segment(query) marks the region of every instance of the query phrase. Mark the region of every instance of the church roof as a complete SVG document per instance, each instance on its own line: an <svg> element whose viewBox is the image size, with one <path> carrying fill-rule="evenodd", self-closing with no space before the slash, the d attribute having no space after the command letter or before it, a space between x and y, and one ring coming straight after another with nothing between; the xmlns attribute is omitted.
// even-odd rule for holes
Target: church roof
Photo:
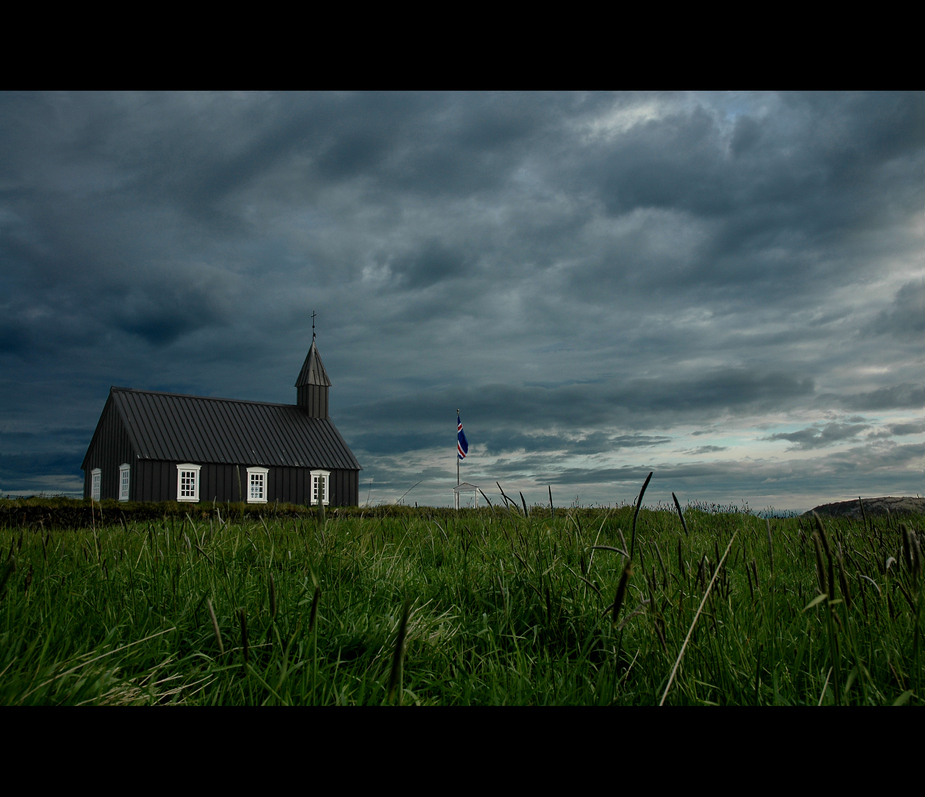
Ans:
<svg viewBox="0 0 925 797"><path fill-rule="evenodd" d="M331 387L331 383L323 365L314 340L313 341L294 387L300 387L306 385L318 385Z"/></svg>
<svg viewBox="0 0 925 797"><path fill-rule="evenodd" d="M112 387L109 399L121 418L135 453L141 459L185 462L360 470L360 465L330 419L309 417L299 406L184 395ZM303 371L309 371L308 378L328 380L313 343ZM326 381L307 384L331 384Z"/></svg>

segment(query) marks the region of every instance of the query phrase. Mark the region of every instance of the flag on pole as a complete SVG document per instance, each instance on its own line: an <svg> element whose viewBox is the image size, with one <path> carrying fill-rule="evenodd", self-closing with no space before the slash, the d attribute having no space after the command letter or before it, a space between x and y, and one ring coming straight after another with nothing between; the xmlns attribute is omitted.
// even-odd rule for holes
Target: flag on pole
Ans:
<svg viewBox="0 0 925 797"><path fill-rule="evenodd" d="M462 460L467 456L468 450L468 443L463 430L463 426L458 413L457 422L457 448L458 460Z"/></svg>

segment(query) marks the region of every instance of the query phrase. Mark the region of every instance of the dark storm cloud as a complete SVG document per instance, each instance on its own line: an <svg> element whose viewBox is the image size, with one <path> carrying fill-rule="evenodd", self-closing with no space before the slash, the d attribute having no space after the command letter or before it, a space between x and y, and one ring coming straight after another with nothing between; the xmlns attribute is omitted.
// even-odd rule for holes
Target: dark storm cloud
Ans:
<svg viewBox="0 0 925 797"><path fill-rule="evenodd" d="M400 277L402 287L414 289L427 287L447 278L458 279L466 276L472 266L471 262L466 256L464 250L451 249L438 240L426 241L416 252L400 256L388 262L390 269Z"/></svg>
<svg viewBox="0 0 925 797"><path fill-rule="evenodd" d="M805 150L816 155L832 170L831 181L842 187L854 187L860 182L871 179L871 165L887 163L907 154L921 155L920 149L925 141L925 107L920 96L912 92L882 92L808 93L799 92L783 95L784 105L811 121L810 134L806 138Z"/></svg>
<svg viewBox="0 0 925 797"><path fill-rule="evenodd" d="M593 432L578 436L571 434L532 434L505 429L501 429L492 433L485 443L486 454L499 455L520 451L535 453L542 452L566 451L571 455L588 455L641 447L647 447L665 444L671 441L670 437L647 435L612 435L600 432Z"/></svg>
<svg viewBox="0 0 925 797"><path fill-rule="evenodd" d="M9 456L5 454L0 455L0 497L43 494L75 493L80 491L83 481L80 462L83 458L82 454L75 459L74 453L62 452L60 453L33 453Z"/></svg>
<svg viewBox="0 0 925 797"><path fill-rule="evenodd" d="M821 468L834 475L849 474L857 475L862 479L868 472L872 475L879 472L889 478L897 479L903 477L902 469L907 469L914 479L921 483L922 464L925 457L925 443L897 444L891 441L879 441L833 454L822 461ZM912 485L906 490L915 494L921 491Z"/></svg>
<svg viewBox="0 0 925 797"><path fill-rule="evenodd" d="M547 474L554 484L566 485L635 483L640 486L647 477L649 472L653 472L653 481L664 482L679 481L686 478L696 477L703 478L729 478L739 463L727 462L693 465L673 465L661 463L657 465L627 466L616 468L567 468L559 472ZM657 468L658 476L656 481L652 468Z"/></svg>
<svg viewBox="0 0 925 797"><path fill-rule="evenodd" d="M406 143L389 162L389 169L378 175L397 187L430 195L465 194L496 190L507 187L510 177L527 158L536 154L526 148L534 144L540 151L552 141L560 141L563 113L580 113L585 103L580 99L565 95L509 94L486 94L478 93L434 97L434 102L414 130L405 129Z"/></svg>
<svg viewBox="0 0 925 797"><path fill-rule="evenodd" d="M690 450L689 454L698 455L713 453L725 450L728 450L729 446L722 446L708 445L706 446L701 446Z"/></svg>
<svg viewBox="0 0 925 797"><path fill-rule="evenodd" d="M0 428L0 495L12 492L56 492L62 489L72 489L82 483L82 473L80 467L88 441L86 428L46 428L39 432L6 431Z"/></svg>
<svg viewBox="0 0 925 797"><path fill-rule="evenodd" d="M790 294L791 300L819 279L846 279L845 267L855 270L863 264L848 253L836 262L821 253L833 247L857 247L856 233L888 215L891 209L910 205L911 193L884 207L881 185L893 179L896 158L909 155L921 166L925 129L921 100L913 95L863 95L784 96L761 116L739 115L729 135L721 119L700 105L638 125L612 145L599 145L602 152L587 175L589 183L597 187L607 212L615 218L646 210L642 225L628 229L612 241L611 254L590 272L576 272L576 287L606 283L639 284L669 292L662 279L694 290L702 297L719 286L724 292L761 289L764 299ZM692 219L702 222L705 235L686 242L679 234ZM676 245L662 248L657 243L666 239Z"/></svg>
<svg viewBox="0 0 925 797"><path fill-rule="evenodd" d="M6 319L0 320L0 352L14 354L24 354L31 346L31 337L23 322L8 315Z"/></svg>
<svg viewBox="0 0 925 797"><path fill-rule="evenodd" d="M894 435L901 436L925 433L925 422L919 422L917 423L909 423L891 424L888 428L890 434Z"/></svg>
<svg viewBox="0 0 925 797"><path fill-rule="evenodd" d="M564 427L589 430L610 425L641 426L668 415L674 418L708 419L726 411L743 411L782 406L812 394L813 381L782 374L756 373L747 369L720 369L706 374L662 379L637 379L622 383L575 384L549 388L495 384L454 392L429 392L376 402L374 411L370 405L359 405L338 416L351 426L359 427L372 410L393 422L413 421L415 426L436 429L446 426L447 407L456 403L466 407L466 423L477 424L490 430L489 453L498 453L528 446L549 450L555 448L586 453L667 442L670 438L658 435L633 435L615 436L592 432L589 436L530 434L532 429Z"/></svg>
<svg viewBox="0 0 925 797"><path fill-rule="evenodd" d="M904 446L865 446L810 461L759 462L746 465L734 460L704 463L680 464L662 461L646 461L643 465L612 468L568 468L538 473L537 482L563 486L580 487L595 484L610 488L597 494L608 494L610 502L631 500L651 470L653 477L646 498L648 504L661 500L669 503L671 491L676 492L681 502L697 500L723 503L772 495L799 495L808 487L812 494L847 494L859 491L869 495L885 495L896 491L915 494L917 475L915 465L925 454L925 444Z"/></svg>
<svg viewBox="0 0 925 797"><path fill-rule="evenodd" d="M897 293L890 308L882 311L870 325L869 330L875 334L889 334L899 339L921 342L925 339L925 279L917 282L908 282Z"/></svg>
<svg viewBox="0 0 925 797"><path fill-rule="evenodd" d="M0 429L0 444L6 452L18 450L25 451L48 439L48 435L53 435L56 443L63 443L69 445L80 445L86 442L83 438L85 431L82 427L56 427L44 429L40 432L32 431L8 431Z"/></svg>
<svg viewBox="0 0 925 797"><path fill-rule="evenodd" d="M729 176L723 167L724 153L714 117L699 106L689 113L682 113L639 125L622 139L620 145L612 148L595 173L606 211L613 216L618 216L639 208L656 208L686 210L701 215L713 215L728 209L731 196L725 184Z"/></svg>
<svg viewBox="0 0 925 797"><path fill-rule="evenodd" d="M350 436L350 446L356 453L385 454L402 450L417 450L437 447L446 443L446 434L442 438L438 432L426 433L416 433L412 431L392 432L370 432L359 429Z"/></svg>
<svg viewBox="0 0 925 797"><path fill-rule="evenodd" d="M864 472L861 456L898 457L893 437L910 441L912 454L896 467L910 481L924 396L915 344L925 330L921 272L925 102L920 93L724 94L650 93L194 93L0 93L0 456L35 456L55 488L80 490L79 450L75 477L59 472L48 452L72 446L47 424L83 429L84 451L110 383L288 403L311 333L310 311L318 310L319 343L332 379L331 413L363 462L374 502L426 479L411 495L443 495L427 486L456 476L429 461L452 433L459 406L475 452L465 465L529 484L565 468L562 478L593 491L610 477L642 482L642 462L663 467L690 489L784 484L789 490L830 490ZM746 444L729 442L725 431L739 423L766 430ZM0 490L8 490L31 469L18 459L3 470ZM669 461L667 444L682 458L729 456L727 464ZM879 415L836 419L835 410ZM35 434L25 448L8 435ZM810 465L784 459L793 447ZM706 445L682 450L686 434ZM842 447L861 438L876 449ZM886 485L886 465L870 478Z"/></svg>
<svg viewBox="0 0 925 797"><path fill-rule="evenodd" d="M921 434L925 433L925 422L915 422L911 423L899 423L889 424L879 430L873 431L866 435L866 439L871 440L877 440Z"/></svg>
<svg viewBox="0 0 925 797"><path fill-rule="evenodd" d="M814 379L781 372L768 373L745 367L719 369L677 380L662 380L640 379L634 383L632 392L626 395L641 408L649 406L655 409L692 410L705 413L705 418L718 411L748 408L758 410L783 406L796 399L811 396L814 391Z"/></svg>
<svg viewBox="0 0 925 797"><path fill-rule="evenodd" d="M0 483L8 484L14 480L25 479L36 479L36 484L40 484L39 476L48 475L62 475L73 477L75 472L80 473L78 460L76 467L73 452L39 454L33 453L13 455L0 455Z"/></svg>
<svg viewBox="0 0 925 797"><path fill-rule="evenodd" d="M905 409L922 410L925 406L925 386L918 384L904 383L877 389L869 392L850 394L841 396L826 393L819 396L819 402L837 402L850 409L864 411L878 411L896 409Z"/></svg>
<svg viewBox="0 0 925 797"><path fill-rule="evenodd" d="M610 451L614 448L628 448L647 447L661 445L671 442L671 437L644 435L619 435L609 439Z"/></svg>
<svg viewBox="0 0 925 797"><path fill-rule="evenodd" d="M860 433L870 428L869 424L854 424L831 423L823 425L808 427L793 433L777 433L763 439L772 441L777 440L783 440L793 443L796 450L806 450L829 446L842 441L858 437Z"/></svg>
<svg viewBox="0 0 925 797"><path fill-rule="evenodd" d="M173 342L183 335L189 334L203 327L226 323L221 310L208 290L186 287L152 286L143 294L135 292L126 297L112 321L120 329L138 336L154 346L162 346Z"/></svg>
<svg viewBox="0 0 925 797"><path fill-rule="evenodd" d="M54 107L57 128L67 121L69 145L77 156L84 152L107 167L114 189L108 195L156 207L172 206L199 223L217 227L225 235L242 234L239 214L225 202L288 160L313 137L324 139L326 113L324 95L316 98L256 95L158 94L86 95L77 114L69 113L74 99L47 98L46 104Z"/></svg>

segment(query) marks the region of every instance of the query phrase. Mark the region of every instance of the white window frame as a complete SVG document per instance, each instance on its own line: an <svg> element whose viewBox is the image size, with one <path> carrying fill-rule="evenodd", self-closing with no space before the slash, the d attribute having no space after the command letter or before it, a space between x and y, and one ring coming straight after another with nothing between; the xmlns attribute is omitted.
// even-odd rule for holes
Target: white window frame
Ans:
<svg viewBox="0 0 925 797"><path fill-rule="evenodd" d="M119 469L119 501L125 502L129 500L130 484L130 474L131 466L124 462Z"/></svg>
<svg viewBox="0 0 925 797"><path fill-rule="evenodd" d="M101 468L96 468L91 471L91 500L100 501L101 491Z"/></svg>
<svg viewBox="0 0 925 797"><path fill-rule="evenodd" d="M320 491L318 489L319 483L322 487L321 491L322 497L321 503L325 506L329 504L330 471L324 470L312 470L310 473L311 478L310 485L310 505L318 505L318 500L317 493Z"/></svg>
<svg viewBox="0 0 925 797"><path fill-rule="evenodd" d="M268 479L268 469L259 467L247 467L247 503L267 503ZM255 497L254 493L255 481L252 480L257 477L256 482L260 486L259 496Z"/></svg>
<svg viewBox="0 0 925 797"><path fill-rule="evenodd" d="M177 479L177 502L198 502L200 493L200 475L201 465L187 463L177 465L178 474ZM192 478L192 495L183 496L183 476L186 472L194 474Z"/></svg>

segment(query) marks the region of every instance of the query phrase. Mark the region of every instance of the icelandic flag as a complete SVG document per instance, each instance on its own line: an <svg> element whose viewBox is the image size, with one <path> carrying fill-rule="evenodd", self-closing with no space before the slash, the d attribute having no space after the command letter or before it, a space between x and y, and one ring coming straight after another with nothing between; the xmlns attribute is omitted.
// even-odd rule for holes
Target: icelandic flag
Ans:
<svg viewBox="0 0 925 797"><path fill-rule="evenodd" d="M462 460L467 456L468 450L468 443L464 433L463 428L459 415L457 416L457 448L458 460Z"/></svg>

